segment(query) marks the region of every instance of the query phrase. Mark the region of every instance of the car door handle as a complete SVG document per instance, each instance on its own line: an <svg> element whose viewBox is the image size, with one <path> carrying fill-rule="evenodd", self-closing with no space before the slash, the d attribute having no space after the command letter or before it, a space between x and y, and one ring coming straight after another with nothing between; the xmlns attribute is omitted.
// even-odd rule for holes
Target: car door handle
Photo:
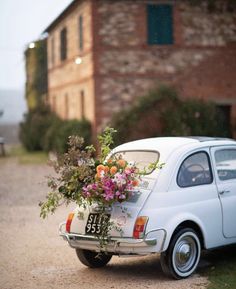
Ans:
<svg viewBox="0 0 236 289"><path fill-rule="evenodd" d="M218 194L222 195L226 193L230 193L230 190L223 190L218 192L220 193Z"/></svg>

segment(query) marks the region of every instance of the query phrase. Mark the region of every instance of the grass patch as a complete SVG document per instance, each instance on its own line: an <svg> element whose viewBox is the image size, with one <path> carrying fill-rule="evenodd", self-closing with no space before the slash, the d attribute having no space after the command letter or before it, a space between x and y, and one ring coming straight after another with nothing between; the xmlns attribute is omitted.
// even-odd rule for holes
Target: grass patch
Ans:
<svg viewBox="0 0 236 289"><path fill-rule="evenodd" d="M236 287L236 247L235 245L223 248L212 251L206 254L206 258L209 263L210 261L210 266L204 274L205 275L207 275L210 282L208 289L224 289L222 288L231 289L235 289Z"/></svg>
<svg viewBox="0 0 236 289"><path fill-rule="evenodd" d="M11 148L7 154L7 156L12 157L16 157L18 160L20 164L46 164L48 159L48 155L44 152L40 151L34 152L29 152L25 150L22 146L15 146Z"/></svg>

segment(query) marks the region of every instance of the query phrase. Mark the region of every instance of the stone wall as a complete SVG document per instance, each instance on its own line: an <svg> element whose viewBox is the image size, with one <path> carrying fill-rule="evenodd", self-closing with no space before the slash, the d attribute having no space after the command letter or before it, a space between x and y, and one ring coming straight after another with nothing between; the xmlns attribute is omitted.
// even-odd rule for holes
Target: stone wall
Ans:
<svg viewBox="0 0 236 289"><path fill-rule="evenodd" d="M183 28L183 40L186 46L190 46L194 45L199 46L224 46L228 43L235 42L236 40L236 11L229 12L220 10L210 12L207 8L207 1L203 2L199 5L190 5L185 1L179 1L179 8L181 16ZM218 1L220 5L224 1Z"/></svg>
<svg viewBox="0 0 236 289"><path fill-rule="evenodd" d="M151 1L120 1L98 0L97 9L97 35L98 41L97 72L99 76L99 87L96 94L98 99L100 115L98 122L100 128L106 124L115 112L130 106L137 98L160 83L165 83L176 86L181 91L182 81L191 76L189 83L194 83L201 76L203 85L209 93L197 95L198 91L195 90L196 85L190 85L185 90L184 97L200 97L214 99L218 84L212 79L204 79L204 77L216 77L199 69L204 62L206 71L209 65L213 65L212 59L217 62L227 53L227 47L236 41L236 13L225 13L213 12L209 13L204 2L199 6L189 5L187 1L152 1L158 3L173 3L174 13L174 45L147 45L147 31L146 4ZM218 78L225 76L224 67L219 65ZM220 91L231 90L225 83L220 82L221 87ZM225 92L225 96L216 96L223 99L228 98L229 92ZM232 62L235 55L233 51L230 55ZM224 49L224 53L219 53L219 49ZM236 91L234 87L234 92L230 91L236 96ZM231 71L235 76L234 67Z"/></svg>
<svg viewBox="0 0 236 289"><path fill-rule="evenodd" d="M190 5L188 0L173 1L169 0L132 0L77 0L71 10L67 11L61 19L49 32L48 43L49 99L51 105L62 118L81 118L81 102L80 95L83 90L85 97L85 117L92 121L95 131L99 131L111 118L113 114L131 105L140 96L161 83L169 84L175 86L183 97L194 97L211 100L232 105L232 114L235 119L235 106L236 88L234 82L236 71L235 65L231 65L236 58L234 44L236 40L236 13L224 12L217 10L209 12L206 2L202 1L197 5ZM173 3L173 11L174 41L173 45L147 45L147 3ZM66 26L68 30L68 56L66 61L60 62L60 30ZM78 18L82 13L84 20L84 50L80 51L78 43ZM54 64L51 57L52 39L54 39L55 53ZM74 61L79 55L83 62L77 66Z"/></svg>

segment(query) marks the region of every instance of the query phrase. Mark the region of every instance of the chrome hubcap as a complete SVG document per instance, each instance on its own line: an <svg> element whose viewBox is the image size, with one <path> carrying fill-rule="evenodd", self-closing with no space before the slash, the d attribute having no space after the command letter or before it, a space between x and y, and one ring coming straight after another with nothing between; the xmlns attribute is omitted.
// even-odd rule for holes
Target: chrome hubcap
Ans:
<svg viewBox="0 0 236 289"><path fill-rule="evenodd" d="M196 263L196 262L198 255L198 250L197 245L195 241L192 236L182 236L177 242L174 248L173 255L173 260L174 266L179 272L184 273L189 271L193 268Z"/></svg>

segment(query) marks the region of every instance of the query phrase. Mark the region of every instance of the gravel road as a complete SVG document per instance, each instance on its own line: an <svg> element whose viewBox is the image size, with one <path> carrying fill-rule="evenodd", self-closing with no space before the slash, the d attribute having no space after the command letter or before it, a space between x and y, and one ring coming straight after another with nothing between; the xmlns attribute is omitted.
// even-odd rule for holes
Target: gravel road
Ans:
<svg viewBox="0 0 236 289"><path fill-rule="evenodd" d="M50 174L50 168L45 165L22 165L18 164L17 160L12 158L2 159L0 161L0 289L47 289L51 288L60 289L79 289L99 289L146 288L165 289L206 288L207 283L207 279L197 274L186 280L174 281L167 278L161 271L158 255L154 255L145 257L139 257L125 258L113 257L111 262L105 267L101 269L89 269L82 265L77 258L75 252L58 235L57 229L60 222L65 220L70 208L60 208L54 216L50 216L46 221L39 218L39 209L38 204L40 200L43 200L47 189L45 176Z"/></svg>

